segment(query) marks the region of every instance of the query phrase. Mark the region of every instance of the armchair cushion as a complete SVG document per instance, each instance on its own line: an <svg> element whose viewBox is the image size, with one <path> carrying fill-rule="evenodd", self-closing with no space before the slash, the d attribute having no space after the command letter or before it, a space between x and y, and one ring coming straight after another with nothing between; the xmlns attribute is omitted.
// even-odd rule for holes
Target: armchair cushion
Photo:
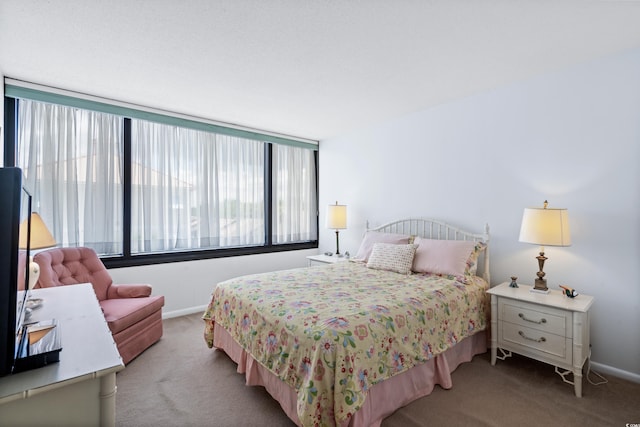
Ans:
<svg viewBox="0 0 640 427"><path fill-rule="evenodd" d="M106 320L111 331L114 335L133 325L150 316L155 312L160 310L164 304L164 296L155 296L146 298L131 298L107 299L100 302Z"/></svg>

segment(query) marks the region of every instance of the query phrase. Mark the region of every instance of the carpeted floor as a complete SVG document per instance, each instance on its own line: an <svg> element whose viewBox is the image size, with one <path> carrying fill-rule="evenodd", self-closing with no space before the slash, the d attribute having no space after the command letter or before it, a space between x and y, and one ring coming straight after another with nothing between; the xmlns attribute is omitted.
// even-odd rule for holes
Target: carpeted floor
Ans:
<svg viewBox="0 0 640 427"><path fill-rule="evenodd" d="M416 401L397 411L383 422L383 427L432 426L624 426L628 423L640 423L640 384L608 376L609 383L596 386L583 381L583 399L575 398L572 385L563 383L552 366L517 356L491 367L488 353L474 357L472 362L461 365L453 374L453 389L447 390L437 387L431 395ZM294 426L277 404L261 387L244 386L244 376L236 373L236 365L222 352L208 349L203 339L203 320L197 314L165 320L163 338L117 374L116 425L121 427L170 426ZM593 381L599 380L592 374Z"/></svg>

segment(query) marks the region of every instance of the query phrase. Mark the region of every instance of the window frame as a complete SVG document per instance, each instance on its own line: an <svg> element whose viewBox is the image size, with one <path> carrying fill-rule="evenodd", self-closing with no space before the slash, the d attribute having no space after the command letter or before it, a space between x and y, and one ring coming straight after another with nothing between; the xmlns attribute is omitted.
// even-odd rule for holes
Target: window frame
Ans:
<svg viewBox="0 0 640 427"><path fill-rule="evenodd" d="M273 244L272 232L274 216L272 210L273 204L272 149L274 142L314 150L316 207L319 199L318 188L319 165L318 160L318 145L251 130L227 127L216 124L126 107L29 88L5 84L4 111L4 166L16 166L18 117L17 110L19 99L24 98L113 114L123 117L124 152L123 157L123 251L122 255L105 255L100 257L107 268L116 268L229 257L318 248L318 239L292 243ZM131 118L157 122L212 132L238 136L265 142L264 188L265 200L264 206L265 232L264 244L238 247L230 247L136 254L131 253L131 135ZM319 213L316 209L316 236L319 236Z"/></svg>

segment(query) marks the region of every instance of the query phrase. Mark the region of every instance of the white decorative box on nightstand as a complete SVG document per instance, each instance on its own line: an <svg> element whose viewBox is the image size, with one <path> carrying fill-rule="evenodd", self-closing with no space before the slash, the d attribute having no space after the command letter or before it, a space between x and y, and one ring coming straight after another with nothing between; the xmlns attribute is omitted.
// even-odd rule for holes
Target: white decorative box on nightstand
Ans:
<svg viewBox="0 0 640 427"><path fill-rule="evenodd" d="M532 286L518 284L519 288L513 288L506 282L487 291L491 296L491 362L494 366L497 359L504 360L514 352L555 366L556 373L566 382L574 385L574 390L577 397L582 397L582 370L585 362L589 356L590 344L590 325L589 310L594 301L593 297L581 294L574 298L567 297L560 290L552 290L547 294L531 292ZM573 371L573 381L568 381L566 376Z"/></svg>
<svg viewBox="0 0 640 427"><path fill-rule="evenodd" d="M327 264L331 264L339 262L348 261L349 258L343 257L334 256L330 256L322 254L318 254L320 255L315 255L307 256L308 264L310 267L314 263Z"/></svg>

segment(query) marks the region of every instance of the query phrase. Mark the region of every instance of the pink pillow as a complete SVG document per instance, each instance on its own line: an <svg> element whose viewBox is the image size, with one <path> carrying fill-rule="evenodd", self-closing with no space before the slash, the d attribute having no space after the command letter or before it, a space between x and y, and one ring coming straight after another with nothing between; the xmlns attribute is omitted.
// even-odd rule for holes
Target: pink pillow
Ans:
<svg viewBox="0 0 640 427"><path fill-rule="evenodd" d="M367 262L375 243L408 244L411 236L407 235L389 233L385 233L373 231L367 231L356 254L355 259Z"/></svg>
<svg viewBox="0 0 640 427"><path fill-rule="evenodd" d="M412 271L416 272L458 276L462 276L466 273L467 267L467 262L475 248L476 243L471 241L439 240L416 237L414 243L419 245L415 254Z"/></svg>

